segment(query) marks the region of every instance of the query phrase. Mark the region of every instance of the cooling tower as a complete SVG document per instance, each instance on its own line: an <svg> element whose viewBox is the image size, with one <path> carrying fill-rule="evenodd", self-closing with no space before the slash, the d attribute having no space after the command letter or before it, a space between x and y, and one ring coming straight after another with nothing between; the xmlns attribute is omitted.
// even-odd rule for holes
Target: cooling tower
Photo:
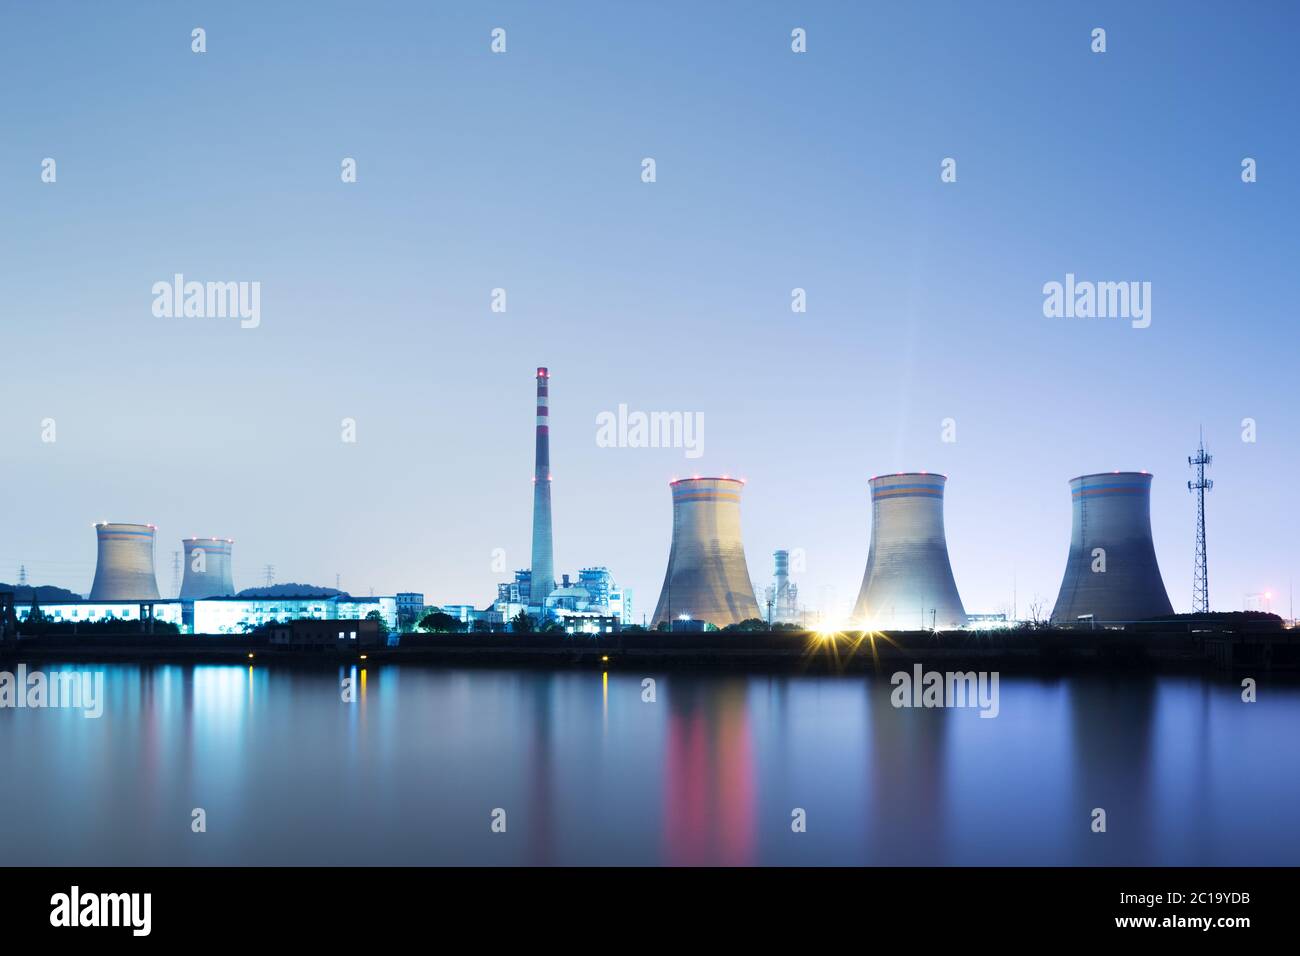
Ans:
<svg viewBox="0 0 1300 956"><path fill-rule="evenodd" d="M761 618L745 560L740 527L740 501L743 481L729 478L692 478L672 482L673 516L673 534L666 576L654 617L654 625L686 616L693 620L705 621L719 627L749 619Z"/></svg>
<svg viewBox="0 0 1300 956"><path fill-rule="evenodd" d="M1051 618L1052 623L1075 623L1082 617L1098 621L1132 621L1169 615L1173 612L1156 559L1150 523L1150 491L1152 476L1142 472L1118 472L1080 476L1071 480L1072 516L1071 542L1065 574Z"/></svg>
<svg viewBox="0 0 1300 956"><path fill-rule="evenodd" d="M538 367L536 377L536 428L532 557L530 577L530 606L544 607L546 598L555 588L553 555L549 449L549 379L547 367Z"/></svg>
<svg viewBox="0 0 1300 956"><path fill-rule="evenodd" d="M236 595L232 574L232 554L233 539L211 538L183 538L185 564L183 581L179 598L190 601L213 597L232 596Z"/></svg>
<svg viewBox="0 0 1300 956"><path fill-rule="evenodd" d="M943 501L946 476L928 473L902 473L871 478L872 521L870 545L865 575L853 614L855 621L871 629L951 629L968 623L949 562L943 519Z"/></svg>
<svg viewBox="0 0 1300 956"><path fill-rule="evenodd" d="M159 600L160 596L155 579L154 562L155 529L153 525L101 523L95 525L98 542L97 565L89 599L93 601L116 601Z"/></svg>

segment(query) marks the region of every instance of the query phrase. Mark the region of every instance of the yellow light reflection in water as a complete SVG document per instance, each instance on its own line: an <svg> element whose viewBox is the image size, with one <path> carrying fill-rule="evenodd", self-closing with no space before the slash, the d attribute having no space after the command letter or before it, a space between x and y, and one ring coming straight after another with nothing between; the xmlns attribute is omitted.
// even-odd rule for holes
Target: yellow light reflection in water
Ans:
<svg viewBox="0 0 1300 956"><path fill-rule="evenodd" d="M608 722L608 671L602 671L602 717L603 729L607 730Z"/></svg>

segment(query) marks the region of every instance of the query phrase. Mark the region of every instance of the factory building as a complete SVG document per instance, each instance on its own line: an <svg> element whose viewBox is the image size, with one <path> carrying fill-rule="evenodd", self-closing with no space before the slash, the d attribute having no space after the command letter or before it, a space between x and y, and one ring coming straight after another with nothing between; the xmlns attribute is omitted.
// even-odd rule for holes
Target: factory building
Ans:
<svg viewBox="0 0 1300 956"><path fill-rule="evenodd" d="M1051 619L1053 624L1073 624L1083 622L1124 622L1171 615L1173 611L1156 559L1150 521L1150 493L1152 476L1145 472L1114 472L1085 475L1070 480L1072 508L1071 540L1064 577Z"/></svg>
<svg viewBox="0 0 1300 956"><path fill-rule="evenodd" d="M530 575L528 570L516 571L514 581L498 584L498 597L491 609L504 625L523 611L541 621L579 613L601 617L618 617L622 626L633 623L632 589L618 587L607 567L590 567L581 569L577 583L573 582L568 574L563 574L558 587L554 588L540 608L532 603L529 595Z"/></svg>
<svg viewBox="0 0 1300 956"><path fill-rule="evenodd" d="M342 595L268 598L241 598L237 597L204 599L193 602L193 619L192 632L196 634L240 634L267 624L301 619L328 620L364 619L375 610L390 630L397 630L397 602L395 597L355 597Z"/></svg>
<svg viewBox="0 0 1300 956"><path fill-rule="evenodd" d="M184 633L203 634L242 634L266 624L302 619L329 620L363 619L376 610L391 631L397 627L397 606L395 597L357 598L339 595L326 597L281 598L243 598L229 597L202 599L191 602L178 600L161 600L149 602L131 602L85 601L44 604L38 605L40 613L55 622L89 623L109 620L140 621L145 608L152 607L154 620L174 624ZM31 614L31 607L15 608L17 620L24 621Z"/></svg>
<svg viewBox="0 0 1300 956"><path fill-rule="evenodd" d="M923 472L878 476L871 479L872 523L867 565L853 616L856 622L869 629L951 629L965 626L968 620L956 586L947 551L942 507L947 476Z"/></svg>
<svg viewBox="0 0 1300 956"><path fill-rule="evenodd" d="M156 601L160 598L154 569L155 529L154 525L101 522L95 525L97 540L97 556L96 569L89 597L91 601L111 602Z"/></svg>
<svg viewBox="0 0 1300 956"><path fill-rule="evenodd" d="M233 538L183 538L185 568L179 598L188 601L204 598L236 595L232 572L232 558Z"/></svg>
<svg viewBox="0 0 1300 956"><path fill-rule="evenodd" d="M412 631L427 612L424 594L419 592L398 592L395 597L398 629L404 632Z"/></svg>
<svg viewBox="0 0 1300 956"><path fill-rule="evenodd" d="M503 631L506 621L503 611L494 605L484 609L467 604L444 604L437 609L454 618L465 626L466 631Z"/></svg>
<svg viewBox="0 0 1300 956"><path fill-rule="evenodd" d="M153 620L183 627L182 602L178 600L162 600L143 602L107 601L86 600L82 601L38 604L37 609L45 618L55 623L91 623L105 621L140 621L148 615L148 608L152 608ZM30 604L14 608L16 619L21 622L28 619L32 611Z"/></svg>
<svg viewBox="0 0 1300 956"><path fill-rule="evenodd" d="M789 550L776 550L774 554L774 582L765 588L765 608L768 614L769 623L780 623L803 624L805 616L798 604L798 586L789 578Z"/></svg>
<svg viewBox="0 0 1300 956"><path fill-rule="evenodd" d="M581 635L604 636L619 633L622 627L621 621L615 616L605 615L595 612L578 612L562 611L558 613L557 620L564 632L569 635Z"/></svg>
<svg viewBox="0 0 1300 956"><path fill-rule="evenodd" d="M560 612L580 612L602 616L618 616L622 622L630 624L631 592L615 585L607 569L602 567L583 568L575 584L566 573L557 585L554 560L551 491L552 478L549 443L550 410L549 401L550 374L545 366L536 369L535 436L535 456L530 568L515 571L514 581L499 584L497 597L489 609L479 610L470 607L462 621L470 624L482 622L497 628L524 612L539 622L559 617Z"/></svg>
<svg viewBox="0 0 1300 956"><path fill-rule="evenodd" d="M672 540L665 579L653 620L654 626L682 619L704 621L719 627L761 617L746 563L741 533L740 501L744 483L738 479L710 477L677 480L670 484L673 509Z"/></svg>

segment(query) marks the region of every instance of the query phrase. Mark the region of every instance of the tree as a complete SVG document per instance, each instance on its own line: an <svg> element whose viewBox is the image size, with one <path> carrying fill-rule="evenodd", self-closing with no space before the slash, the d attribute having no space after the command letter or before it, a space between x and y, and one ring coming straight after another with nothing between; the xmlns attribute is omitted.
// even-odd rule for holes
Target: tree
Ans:
<svg viewBox="0 0 1300 956"><path fill-rule="evenodd" d="M511 630L516 633L530 633L534 631L535 627L534 619L522 610L517 615L510 620Z"/></svg>
<svg viewBox="0 0 1300 956"><path fill-rule="evenodd" d="M765 622L758 618L750 618L734 624L730 624L723 628L724 631L755 632L768 630L768 626Z"/></svg>
<svg viewBox="0 0 1300 956"><path fill-rule="evenodd" d="M365 620L373 620L377 622L380 636L387 637L389 633L389 628L381 612L377 610L372 610L366 616Z"/></svg>
<svg viewBox="0 0 1300 956"><path fill-rule="evenodd" d="M460 623L458 619L440 610L434 610L424 616L418 624L420 630L426 632L438 632L442 633L459 631Z"/></svg>
<svg viewBox="0 0 1300 956"><path fill-rule="evenodd" d="M1045 600L1035 593L1028 610L1031 627L1036 628L1042 628L1047 626L1050 622L1049 614Z"/></svg>

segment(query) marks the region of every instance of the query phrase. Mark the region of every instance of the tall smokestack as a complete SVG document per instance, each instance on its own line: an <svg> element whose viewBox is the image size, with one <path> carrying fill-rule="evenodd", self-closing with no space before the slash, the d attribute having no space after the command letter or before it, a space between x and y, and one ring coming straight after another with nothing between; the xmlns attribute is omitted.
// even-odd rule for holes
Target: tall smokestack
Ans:
<svg viewBox="0 0 1300 956"><path fill-rule="evenodd" d="M1173 611L1157 564L1150 521L1150 492L1153 476L1144 472L1115 472L1080 476L1071 480L1072 518L1071 542L1064 579L1051 617L1052 624L1076 623L1080 619L1122 622L1170 615Z"/></svg>
<svg viewBox="0 0 1300 956"><path fill-rule="evenodd" d="M548 368L538 367L536 376L537 392L533 527L529 606L544 607L546 597L555 589L550 488L551 477L549 448L549 437Z"/></svg>
<svg viewBox="0 0 1300 956"><path fill-rule="evenodd" d="M719 627L761 617L747 569L740 528L740 502L743 481L725 477L682 479L671 483L673 506L673 532L667 572L653 621L655 625L684 616L705 621Z"/></svg>
<svg viewBox="0 0 1300 956"><path fill-rule="evenodd" d="M154 566L155 529L153 525L100 523L95 525L98 546L96 570L89 599L99 601L159 600L160 596L156 582Z"/></svg>
<svg viewBox="0 0 1300 956"><path fill-rule="evenodd" d="M968 623L949 561L943 517L943 505L946 476L922 472L877 476L870 480L873 516L867 565L853 617L871 629L957 628Z"/></svg>
<svg viewBox="0 0 1300 956"><path fill-rule="evenodd" d="M211 538L184 538L185 569L183 582L179 596L182 601L235 595L231 567L233 539Z"/></svg>

